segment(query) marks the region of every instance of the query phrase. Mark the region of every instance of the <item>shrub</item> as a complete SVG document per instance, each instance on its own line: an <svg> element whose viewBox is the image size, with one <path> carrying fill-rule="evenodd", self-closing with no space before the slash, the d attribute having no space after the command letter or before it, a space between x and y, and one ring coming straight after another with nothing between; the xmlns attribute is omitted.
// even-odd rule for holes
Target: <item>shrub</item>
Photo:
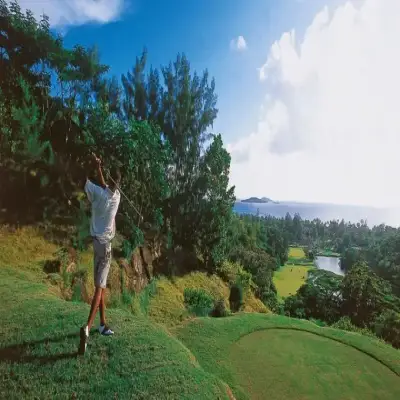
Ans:
<svg viewBox="0 0 400 400"><path fill-rule="evenodd" d="M242 265L236 262L231 262L226 260L217 268L217 272L220 277L227 282L231 284L238 283L243 287L243 291L246 292L250 289L253 284L252 279L252 274L244 269Z"/></svg>
<svg viewBox="0 0 400 400"><path fill-rule="evenodd" d="M212 296L211 296L202 289L198 289L186 288L184 291L184 301L187 309L191 313L197 316L208 316L214 308L214 300Z"/></svg>
<svg viewBox="0 0 400 400"><path fill-rule="evenodd" d="M259 290L259 296L261 300L269 309L275 313L279 314L281 311L280 305L275 291L268 289L267 289L260 292Z"/></svg>
<svg viewBox="0 0 400 400"><path fill-rule="evenodd" d="M400 348L400 314L393 311L387 311L377 317L373 324L374 330L377 336L392 344L396 348Z"/></svg>
<svg viewBox="0 0 400 400"><path fill-rule="evenodd" d="M225 306L225 302L224 299L220 299L214 302L214 308L212 311L211 316L216 317L225 317L229 315L229 313Z"/></svg>
<svg viewBox="0 0 400 400"><path fill-rule="evenodd" d="M71 301L76 302L78 302L82 301L82 290L81 281L80 283L79 281L75 283L72 288L72 292Z"/></svg>
<svg viewBox="0 0 400 400"><path fill-rule="evenodd" d="M150 299L156 295L157 289L156 280L152 279L145 288L141 291L139 295L140 307L143 314L147 316L149 308L150 303Z"/></svg>
<svg viewBox="0 0 400 400"><path fill-rule="evenodd" d="M329 325L326 322L319 319L310 318L310 322L312 322L317 325L321 327L325 327Z"/></svg>
<svg viewBox="0 0 400 400"><path fill-rule="evenodd" d="M229 300L231 311L236 312L240 311L243 306L244 302L243 295L243 288L240 284L236 283L235 284L231 286Z"/></svg>
<svg viewBox="0 0 400 400"><path fill-rule="evenodd" d="M292 295L285 298L284 305L284 312L286 316L303 319L306 318L305 308L304 303L302 298L296 295Z"/></svg>
<svg viewBox="0 0 400 400"><path fill-rule="evenodd" d="M374 333L367 329L358 327L352 324L350 317L346 316L342 317L338 320L338 321L331 325L334 328L352 332L356 332L362 334L366 336L375 337L376 339L376 335Z"/></svg>

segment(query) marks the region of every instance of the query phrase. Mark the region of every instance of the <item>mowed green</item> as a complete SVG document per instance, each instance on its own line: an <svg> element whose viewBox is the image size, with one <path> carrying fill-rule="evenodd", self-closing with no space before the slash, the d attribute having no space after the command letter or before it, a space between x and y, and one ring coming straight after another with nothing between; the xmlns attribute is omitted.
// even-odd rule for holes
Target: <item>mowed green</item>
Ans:
<svg viewBox="0 0 400 400"><path fill-rule="evenodd" d="M229 356L235 371L235 375L238 381L252 399L305 399L314 400L361 399L400 399L400 378L386 367L369 356L353 348L327 338L318 336L314 334L300 331L271 329L252 333L242 338L232 346Z"/></svg>
<svg viewBox="0 0 400 400"><path fill-rule="evenodd" d="M303 285L307 278L307 273L312 267L308 266L294 265L285 265L278 270L274 272L273 281L276 287L279 297L286 297L290 295L294 295L301 286Z"/></svg>
<svg viewBox="0 0 400 400"><path fill-rule="evenodd" d="M273 315L246 314L222 319L198 319L176 329L176 335L194 354L203 368L227 382L232 389L236 399L316 399L389 399L400 399L400 352L377 340L357 334L328 328L322 328L310 322Z"/></svg>

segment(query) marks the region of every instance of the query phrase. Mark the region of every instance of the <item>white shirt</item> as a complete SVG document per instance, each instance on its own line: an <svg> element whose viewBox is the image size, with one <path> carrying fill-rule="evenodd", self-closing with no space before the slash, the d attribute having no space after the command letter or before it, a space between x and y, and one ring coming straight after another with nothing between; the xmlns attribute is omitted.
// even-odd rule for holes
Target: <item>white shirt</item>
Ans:
<svg viewBox="0 0 400 400"><path fill-rule="evenodd" d="M120 194L117 189L114 193L107 187L104 189L87 179L85 186L85 191L92 206L92 211L90 231L92 236L97 238L99 242L104 244L111 241L115 235L115 218L120 202Z"/></svg>

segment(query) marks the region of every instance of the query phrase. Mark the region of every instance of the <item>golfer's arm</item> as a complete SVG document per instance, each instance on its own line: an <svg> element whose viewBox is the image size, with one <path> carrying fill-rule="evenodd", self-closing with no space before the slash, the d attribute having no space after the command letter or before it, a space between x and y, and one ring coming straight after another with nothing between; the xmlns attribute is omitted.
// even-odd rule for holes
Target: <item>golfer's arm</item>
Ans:
<svg viewBox="0 0 400 400"><path fill-rule="evenodd" d="M106 182L105 182L101 167L101 165L98 165L97 168L97 172L100 183L100 184L104 189L107 186Z"/></svg>

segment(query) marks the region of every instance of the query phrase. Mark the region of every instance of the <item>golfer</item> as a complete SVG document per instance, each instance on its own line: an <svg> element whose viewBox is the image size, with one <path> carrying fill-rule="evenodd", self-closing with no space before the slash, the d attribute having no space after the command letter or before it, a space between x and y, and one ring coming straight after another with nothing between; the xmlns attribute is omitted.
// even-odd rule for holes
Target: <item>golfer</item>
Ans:
<svg viewBox="0 0 400 400"><path fill-rule="evenodd" d="M80 331L80 340L79 353L83 355L86 351L89 334L98 310L100 308L100 323L99 330L100 334L108 336L115 334L106 324L105 311L105 290L111 262L111 242L115 235L115 218L120 202L120 193L118 189L121 177L118 169L115 172L115 178L109 186L105 182L102 171L101 161L97 156L93 154L99 185L94 183L86 177L85 191L91 204L91 219L90 230L93 240L94 262L94 278L95 290L87 323Z"/></svg>

